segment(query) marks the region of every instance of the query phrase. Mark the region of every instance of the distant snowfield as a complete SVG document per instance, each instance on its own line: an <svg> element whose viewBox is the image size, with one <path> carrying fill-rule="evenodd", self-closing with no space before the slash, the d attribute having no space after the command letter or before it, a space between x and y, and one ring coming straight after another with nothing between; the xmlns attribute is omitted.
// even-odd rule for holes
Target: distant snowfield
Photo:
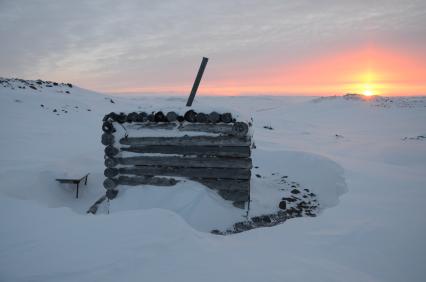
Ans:
<svg viewBox="0 0 426 282"><path fill-rule="evenodd" d="M278 180L284 175L317 194L322 211L317 218L295 218L272 228L261 228L230 236L218 236L207 233L212 229L227 227L244 218L245 212L236 208L200 184L189 181L181 182L175 187L126 188L109 206L110 214L85 215L87 209L103 192L103 147L100 141L102 115L112 111L135 111L160 109L185 109L184 97L110 97L67 85L37 89L18 89L19 81L14 88L0 86L0 180L0 281L15 281L292 281L423 281L426 276L426 219L426 175L426 139L419 136L426 136L426 98L403 98L363 100L340 98L316 99L309 97L196 97L194 109L236 109L243 118L254 117L254 138L257 148L253 152L253 167L251 215L275 211L283 192ZM55 183L54 178L79 174L90 171L88 186L81 189L80 199L74 199L74 189Z"/></svg>

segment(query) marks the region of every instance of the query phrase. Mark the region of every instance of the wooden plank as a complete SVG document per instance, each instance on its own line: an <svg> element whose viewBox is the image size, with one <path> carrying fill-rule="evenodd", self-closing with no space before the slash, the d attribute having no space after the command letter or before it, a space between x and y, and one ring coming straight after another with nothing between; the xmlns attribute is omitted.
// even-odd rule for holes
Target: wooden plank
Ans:
<svg viewBox="0 0 426 282"><path fill-rule="evenodd" d="M87 213L96 214L97 210L98 210L98 206L104 201L105 201L107 197L105 196L107 195L104 195L98 199L87 211Z"/></svg>
<svg viewBox="0 0 426 282"><path fill-rule="evenodd" d="M154 122L147 122L141 123L138 122L134 123L127 125L126 126L127 129L164 129L169 130L174 129L178 127L178 124L174 122L165 122L167 123L162 122L158 123Z"/></svg>
<svg viewBox="0 0 426 282"><path fill-rule="evenodd" d="M251 151L249 146L240 147L234 146L225 146L221 147L217 146L164 146L153 145L149 146L138 146L122 147L121 150L123 151L139 153L150 153L173 154L186 155L209 156L237 157L250 157Z"/></svg>
<svg viewBox="0 0 426 282"><path fill-rule="evenodd" d="M165 186L171 186L175 185L178 181L172 178L159 177L141 176L120 176L116 182L120 185L134 186L141 185L146 185Z"/></svg>
<svg viewBox="0 0 426 282"><path fill-rule="evenodd" d="M143 145L147 146L152 145L161 145L166 146L170 145L181 146L251 146L251 141L249 137L220 136L216 137L210 136L184 136L182 137L132 137L124 138L120 139L120 144L127 145Z"/></svg>
<svg viewBox="0 0 426 282"><path fill-rule="evenodd" d="M199 182L204 185L210 188L211 189L219 191L219 190L236 191L246 191L248 194L250 190L250 180L238 180L222 179L200 178L192 178L192 180Z"/></svg>
<svg viewBox="0 0 426 282"><path fill-rule="evenodd" d="M217 192L219 193L219 195L226 200L238 202L245 202L249 200L249 194L248 192L238 191L231 191L221 190Z"/></svg>
<svg viewBox="0 0 426 282"><path fill-rule="evenodd" d="M136 157L121 158L111 159L107 159L104 163L111 163L111 167L116 167L114 164L131 165L156 166L186 167L200 167L223 168L245 168L250 169L252 166L252 162L250 158L227 158L205 157L192 157L184 158L186 157L168 156L162 156L158 157L154 156L140 156ZM116 160L114 161L107 161L108 160Z"/></svg>
<svg viewBox="0 0 426 282"><path fill-rule="evenodd" d="M192 103L196 94L197 90L204 72L206 66L209 58L203 57L195 80L189 97L188 98L186 106L188 107L192 106Z"/></svg>
<svg viewBox="0 0 426 282"><path fill-rule="evenodd" d="M157 175L166 176L190 177L203 178L208 178L239 179L250 179L251 175L250 169L240 169L232 168L234 169L222 168L187 168L163 167L137 166L139 167L123 167L118 169L118 173L123 174L137 175L144 176L159 176Z"/></svg>
<svg viewBox="0 0 426 282"><path fill-rule="evenodd" d="M237 136L243 136L247 135L248 131L248 125L244 123L226 124L219 124L197 123L189 123L187 124L183 124L178 127L178 130L183 132L187 131L204 132L221 134Z"/></svg>
<svg viewBox="0 0 426 282"><path fill-rule="evenodd" d="M145 123L133 123L125 126L128 129L137 129L135 130L144 129L160 129L171 130L176 129L183 132L201 132L223 134L228 135L239 136L243 136L247 135L248 131L248 125L243 122L238 122L231 124L219 123L215 124L211 123L193 123L179 124L174 122L166 123L154 123L149 122ZM111 145L109 143L103 145Z"/></svg>

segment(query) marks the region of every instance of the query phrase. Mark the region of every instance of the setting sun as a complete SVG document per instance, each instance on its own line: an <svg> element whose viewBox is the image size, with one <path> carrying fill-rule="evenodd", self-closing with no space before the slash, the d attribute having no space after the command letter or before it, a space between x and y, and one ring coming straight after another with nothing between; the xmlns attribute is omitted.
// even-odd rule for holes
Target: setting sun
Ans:
<svg viewBox="0 0 426 282"><path fill-rule="evenodd" d="M366 96L370 96L374 94L373 91L372 91L369 89L365 90L363 90L365 91L361 93L364 94Z"/></svg>
<svg viewBox="0 0 426 282"><path fill-rule="evenodd" d="M372 94L374 93L370 90L364 90L363 93L363 95L368 96L374 95Z"/></svg>

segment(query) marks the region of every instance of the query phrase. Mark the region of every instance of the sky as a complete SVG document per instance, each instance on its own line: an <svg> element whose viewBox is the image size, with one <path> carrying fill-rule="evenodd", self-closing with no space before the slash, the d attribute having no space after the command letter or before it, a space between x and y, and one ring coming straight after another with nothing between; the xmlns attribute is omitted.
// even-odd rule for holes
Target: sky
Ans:
<svg viewBox="0 0 426 282"><path fill-rule="evenodd" d="M426 95L426 1L404 0L361 0L353 1L337 0L295 1L274 0L244 1L224 0L208 1L194 0L154 1L134 0L122 1L0 0L0 76L70 82L92 90L115 93L148 93L189 94L203 55L209 59L198 93L219 95L337 95L348 93L391 95Z"/></svg>

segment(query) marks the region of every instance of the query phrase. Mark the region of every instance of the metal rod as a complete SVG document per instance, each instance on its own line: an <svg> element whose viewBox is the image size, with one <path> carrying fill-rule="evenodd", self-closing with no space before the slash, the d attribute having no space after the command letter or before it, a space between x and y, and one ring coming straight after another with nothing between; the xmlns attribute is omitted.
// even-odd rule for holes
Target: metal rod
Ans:
<svg viewBox="0 0 426 282"><path fill-rule="evenodd" d="M194 99L204 71L208 61L208 58L204 57L203 58L201 64L199 68L198 73L194 82L189 98L188 98L186 106L188 107L192 106L193 101Z"/></svg>

